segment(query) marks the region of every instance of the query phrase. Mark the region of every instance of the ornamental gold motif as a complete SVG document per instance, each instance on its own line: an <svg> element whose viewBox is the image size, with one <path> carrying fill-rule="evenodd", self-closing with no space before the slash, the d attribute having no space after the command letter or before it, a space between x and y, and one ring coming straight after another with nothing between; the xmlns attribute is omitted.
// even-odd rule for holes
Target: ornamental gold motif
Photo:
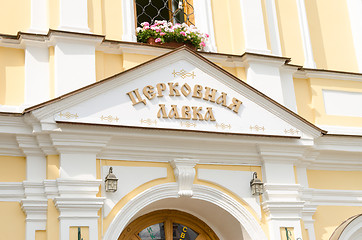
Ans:
<svg viewBox="0 0 362 240"><path fill-rule="evenodd" d="M264 133L265 129L264 126L260 126L256 125L255 126L251 126L248 128L252 131L255 130L256 132L263 131Z"/></svg>
<svg viewBox="0 0 362 240"><path fill-rule="evenodd" d="M141 124L142 124L153 125L151 124L157 125L157 120L152 120L149 118L147 119L142 119L140 120Z"/></svg>
<svg viewBox="0 0 362 240"><path fill-rule="evenodd" d="M187 77L192 77L193 80L195 76L196 77L197 76L193 73L195 72L189 73L183 69L182 69L178 72L177 73L174 69L172 73L175 76L173 77L179 76L184 79Z"/></svg>
<svg viewBox="0 0 362 240"><path fill-rule="evenodd" d="M189 128L192 127L196 127L196 123L186 122L180 122L181 127L185 126L185 127Z"/></svg>
<svg viewBox="0 0 362 240"><path fill-rule="evenodd" d="M69 112L64 113L60 112L59 115L59 117L63 118L63 117L67 119L73 119L71 118L77 119L79 117L77 113L74 114Z"/></svg>
<svg viewBox="0 0 362 240"><path fill-rule="evenodd" d="M295 134L299 134L300 131L298 129L294 129L290 128L292 129L286 129L284 130L285 134L289 134L294 135Z"/></svg>
<svg viewBox="0 0 362 240"><path fill-rule="evenodd" d="M215 127L217 128L221 128L222 130L227 129L231 129L231 125L230 124L226 124L222 123L220 124L216 124Z"/></svg>
<svg viewBox="0 0 362 240"><path fill-rule="evenodd" d="M101 115L103 116L100 117L101 121L106 121L111 122L115 121L118 122L119 120L119 119L116 115L116 117L111 116L113 115L105 116Z"/></svg>

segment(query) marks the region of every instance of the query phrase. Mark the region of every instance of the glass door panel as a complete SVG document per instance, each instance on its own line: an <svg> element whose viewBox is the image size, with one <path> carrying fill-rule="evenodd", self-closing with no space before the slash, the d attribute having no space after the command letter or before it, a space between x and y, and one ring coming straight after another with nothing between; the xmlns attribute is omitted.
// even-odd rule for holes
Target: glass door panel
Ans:
<svg viewBox="0 0 362 240"><path fill-rule="evenodd" d="M164 223L159 223L148 227L142 230L138 235L142 240L166 240L165 234Z"/></svg>
<svg viewBox="0 0 362 240"><path fill-rule="evenodd" d="M189 227L186 226L178 223L173 223L173 240L195 240L198 236L199 234Z"/></svg>

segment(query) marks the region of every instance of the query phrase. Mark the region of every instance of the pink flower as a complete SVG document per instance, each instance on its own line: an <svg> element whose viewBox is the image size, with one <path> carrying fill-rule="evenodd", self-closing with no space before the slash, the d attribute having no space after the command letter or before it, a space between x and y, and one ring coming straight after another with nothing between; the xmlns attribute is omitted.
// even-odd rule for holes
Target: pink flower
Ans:
<svg viewBox="0 0 362 240"><path fill-rule="evenodd" d="M162 32L159 34L162 36L166 35L166 33Z"/></svg>
<svg viewBox="0 0 362 240"><path fill-rule="evenodd" d="M181 31L180 34L184 36L186 36L186 33L183 31Z"/></svg>
<svg viewBox="0 0 362 240"><path fill-rule="evenodd" d="M161 38L156 38L155 41L156 43L161 42Z"/></svg>
<svg viewBox="0 0 362 240"><path fill-rule="evenodd" d="M144 22L140 24L143 26L149 26L149 23L148 22Z"/></svg>
<svg viewBox="0 0 362 240"><path fill-rule="evenodd" d="M156 32L161 32L161 29L156 29Z"/></svg>
<svg viewBox="0 0 362 240"><path fill-rule="evenodd" d="M203 41L202 43L201 41L200 46L205 47L206 45Z"/></svg>
<svg viewBox="0 0 362 240"><path fill-rule="evenodd" d="M145 31L146 30L150 28L149 26L144 26Z"/></svg>
<svg viewBox="0 0 362 240"><path fill-rule="evenodd" d="M206 33L205 35L207 39L209 36L210 35Z"/></svg>

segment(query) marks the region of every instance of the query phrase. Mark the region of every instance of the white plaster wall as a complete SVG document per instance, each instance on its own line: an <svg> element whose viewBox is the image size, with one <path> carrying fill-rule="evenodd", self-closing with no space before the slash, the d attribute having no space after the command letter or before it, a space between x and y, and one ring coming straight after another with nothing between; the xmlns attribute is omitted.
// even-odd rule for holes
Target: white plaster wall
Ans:
<svg viewBox="0 0 362 240"><path fill-rule="evenodd" d="M47 9L48 5L47 4L47 0L31 0L31 23L30 27L28 31L30 32L37 33L47 33L48 31L48 13Z"/></svg>
<svg viewBox="0 0 362 240"><path fill-rule="evenodd" d="M279 184L277 183L284 184L293 184L295 183L294 170L293 164L287 163L267 162L265 162L264 165L265 176L266 180L265 182Z"/></svg>
<svg viewBox="0 0 362 240"><path fill-rule="evenodd" d="M56 97L85 86L95 82L95 47L92 45L83 43L79 43L68 41L58 41L55 47L55 93Z"/></svg>
<svg viewBox="0 0 362 240"><path fill-rule="evenodd" d="M259 197L254 197L251 193L250 185L250 181L252 178L252 172L240 171L221 170L207 169L198 169L198 179L203 180L214 183L225 188L229 190L238 196L250 206L257 214L261 219L261 210L259 201Z"/></svg>
<svg viewBox="0 0 362 240"><path fill-rule="evenodd" d="M64 154L64 153L60 155L60 177L63 178L69 178L92 179L96 179L96 155L92 153L78 153L80 154L74 153L69 153Z"/></svg>
<svg viewBox="0 0 362 240"><path fill-rule="evenodd" d="M104 192L104 196L106 197L104 208L104 216L106 217L116 204L125 196L133 190L141 185L153 180L167 177L167 168L157 167L139 167L117 166L113 166L113 172L119 180L118 181L118 190L115 192ZM109 171L110 166L102 166L102 179L104 180L107 175ZM103 184L103 190L104 188L104 181Z"/></svg>
<svg viewBox="0 0 362 240"><path fill-rule="evenodd" d="M323 94L326 114L330 115L347 116L358 117L362 117L362 93L356 92L335 91L333 90L323 90Z"/></svg>

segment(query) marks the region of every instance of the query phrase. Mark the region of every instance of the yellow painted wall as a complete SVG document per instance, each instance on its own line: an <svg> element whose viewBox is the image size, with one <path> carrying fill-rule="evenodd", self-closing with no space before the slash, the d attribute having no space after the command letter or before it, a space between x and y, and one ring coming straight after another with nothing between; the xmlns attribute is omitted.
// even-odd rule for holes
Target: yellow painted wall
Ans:
<svg viewBox="0 0 362 240"><path fill-rule="evenodd" d="M299 65L304 65L304 57L302 41L299 22L298 15L297 5L296 1L286 0L276 0L276 8L281 45L282 52L283 56L289 57L293 58L291 63Z"/></svg>
<svg viewBox="0 0 362 240"><path fill-rule="evenodd" d="M21 182L25 180L26 180L26 160L24 157L4 156L0 156L0 182Z"/></svg>
<svg viewBox="0 0 362 240"><path fill-rule="evenodd" d="M9 34L16 35L18 31L27 31L30 26L30 0L0 0L0 33L5 34Z"/></svg>
<svg viewBox="0 0 362 240"><path fill-rule="evenodd" d="M24 240L25 238L25 215L21 208L20 203L18 202L1 202L0 200L0 239L9 240Z"/></svg>
<svg viewBox="0 0 362 240"><path fill-rule="evenodd" d="M88 6L88 26L90 29L90 31L96 34L102 35L103 34L102 19L103 18L102 13L104 12L103 10L103 6L105 1L93 0L87 0ZM118 23L113 23L116 24Z"/></svg>
<svg viewBox="0 0 362 240"><path fill-rule="evenodd" d="M101 0L102 22L102 33L104 36L105 34L107 39L118 40L122 40L123 29L122 24L122 1L114 0L103 0L102 2ZM97 16L93 14L92 16L94 20L94 26L90 26L94 29L97 30L99 23L95 20L99 19L98 14ZM99 1L93 0L94 2L98 2ZM96 6L96 4L93 5Z"/></svg>
<svg viewBox="0 0 362 240"><path fill-rule="evenodd" d="M49 28L54 29L58 29L60 20L59 5L60 5L59 2L61 0L50 0L52 1L48 1L48 10L49 8L48 14L49 24Z"/></svg>
<svg viewBox="0 0 362 240"><path fill-rule="evenodd" d="M117 54L107 54L102 52L96 51L96 57L95 55L96 63L96 81L102 80L106 78L114 75L119 73L123 71L123 55Z"/></svg>
<svg viewBox="0 0 362 240"><path fill-rule="evenodd" d="M315 117L315 123L323 125L333 125L357 127L362 127L362 117L339 116L327 115L325 112L323 93L322 90L334 90L352 92L362 92L362 82L354 81L339 80L329 79L311 78L310 81L311 90L312 98L312 105L314 109Z"/></svg>
<svg viewBox="0 0 362 240"><path fill-rule="evenodd" d="M150 60L158 56L144 55L128 53L124 53L123 56L123 66L124 70L134 67L142 63Z"/></svg>
<svg viewBox="0 0 362 240"><path fill-rule="evenodd" d="M362 171L338 171L316 170L307 170L307 174L308 182L310 188L323 189L349 190L362 190Z"/></svg>
<svg viewBox="0 0 362 240"><path fill-rule="evenodd" d="M59 219L58 221L59 214L58 210L56 208L52 199L48 199L47 221L46 227L47 226L46 232L47 236L47 240L58 240L59 238Z"/></svg>
<svg viewBox="0 0 362 240"><path fill-rule="evenodd" d="M314 57L318 68L345 71L358 72L358 68L352 36L347 5L347 1L314 0L307 0L305 1L312 45Z"/></svg>
<svg viewBox="0 0 362 240"><path fill-rule="evenodd" d="M311 91L309 79L295 79L297 78L293 79L297 106L298 114L307 120L313 123L315 122L314 110L312 104L312 93Z"/></svg>
<svg viewBox="0 0 362 240"><path fill-rule="evenodd" d="M44 230L36 230L35 233L35 240L47 240L47 238L46 231Z"/></svg>
<svg viewBox="0 0 362 240"><path fill-rule="evenodd" d="M316 239L321 240L329 240L329 238L332 234L335 229L344 221L350 217L362 213L362 207L340 206L318 206L316 212L313 216L314 221L315 219L314 225L315 229Z"/></svg>
<svg viewBox="0 0 362 240"><path fill-rule="evenodd" d="M60 169L59 156L57 155L48 155L46 159L47 159L46 177L48 179L54 179L52 180L59 178L60 174Z"/></svg>
<svg viewBox="0 0 362 240"><path fill-rule="evenodd" d="M240 1L238 0L221 1L217 0L212 0L211 2L214 28L216 45L217 45L218 52L224 53L228 53L239 54L243 53L245 48L245 43L243 35L243 31L241 14Z"/></svg>
<svg viewBox="0 0 362 240"><path fill-rule="evenodd" d="M24 73L25 57L25 53L23 49L19 49L9 48L0 47L0 104L7 105L21 105L24 101L24 91L25 77Z"/></svg>

